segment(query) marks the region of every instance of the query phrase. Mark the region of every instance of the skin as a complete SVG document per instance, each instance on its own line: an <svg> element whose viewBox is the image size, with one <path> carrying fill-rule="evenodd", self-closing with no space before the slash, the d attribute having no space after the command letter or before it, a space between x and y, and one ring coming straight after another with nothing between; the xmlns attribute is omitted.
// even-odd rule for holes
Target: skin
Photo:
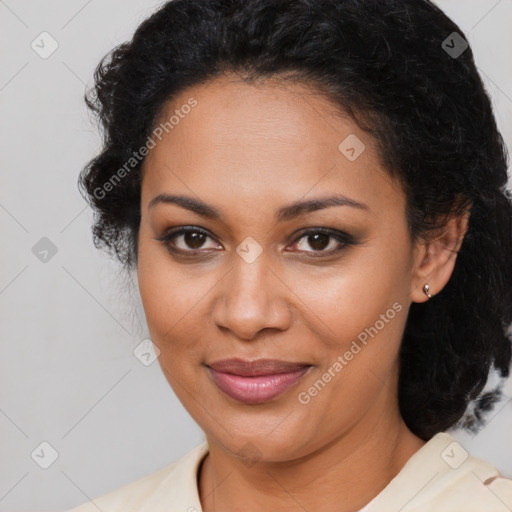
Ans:
<svg viewBox="0 0 512 512"><path fill-rule="evenodd" d="M205 434L210 448L197 477L203 511L307 510L344 512L358 510L378 494L424 443L407 428L399 413L397 397L398 353L409 304L428 300L422 289L426 282L434 295L448 282L467 226L467 218L451 218L445 229L429 239L412 240L407 226L404 193L382 168L375 142L348 117L339 114L328 100L303 85L270 81L248 85L228 75L183 91L162 113L165 120L192 97L198 104L154 146L144 162L141 198L141 220L138 247L138 282L150 334L160 352L159 364L177 396ZM212 381L204 364L233 356L246 359L273 358L307 363L313 366L296 386L270 402L256 405L241 404L224 394ZM403 307L308 404L299 403L298 394L308 390L366 328L372 326L397 302ZM333 195L342 194L369 207L331 206L278 222L273 211L297 201ZM210 219L175 204L148 204L161 193L186 195L206 202L220 211L222 220ZM208 232L202 244L180 235L173 241L186 255L174 256L158 238L169 228L192 225ZM301 230L322 227L349 233L358 243L346 246L327 236L316 243ZM349 134L355 134L367 147L355 161L349 161L337 147ZM263 251L251 264L245 261L235 250L248 237L255 239ZM257 461L251 464L245 456L249 442Z"/></svg>

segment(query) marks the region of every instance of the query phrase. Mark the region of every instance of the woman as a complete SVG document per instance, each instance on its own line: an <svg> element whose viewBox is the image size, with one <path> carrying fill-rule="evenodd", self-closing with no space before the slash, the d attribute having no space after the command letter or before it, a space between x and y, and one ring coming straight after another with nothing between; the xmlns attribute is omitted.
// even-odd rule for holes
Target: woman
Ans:
<svg viewBox="0 0 512 512"><path fill-rule="evenodd" d="M248 511L265 510L366 511L500 511L512 508L512 481L503 477L493 466L468 454L446 431L454 425L476 430L500 392L483 392L490 370L508 376L512 344L506 330L512 321L511 208L505 148L463 32L428 0L173 0L140 25L131 42L118 46L98 67L88 103L104 124L104 149L81 173L81 186L97 215L94 227L95 244L110 249L128 269L136 269L146 319L165 376L187 410L205 433L206 441L169 466L73 510L77 511Z"/></svg>

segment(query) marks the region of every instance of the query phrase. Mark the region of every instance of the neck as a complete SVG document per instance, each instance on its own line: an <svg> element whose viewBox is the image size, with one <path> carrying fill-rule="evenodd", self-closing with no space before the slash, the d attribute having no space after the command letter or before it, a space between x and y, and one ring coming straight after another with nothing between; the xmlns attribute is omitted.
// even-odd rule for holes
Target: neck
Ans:
<svg viewBox="0 0 512 512"><path fill-rule="evenodd" d="M397 412L391 417L386 411L390 411L383 406L380 416L372 421L362 421L337 438L306 456L296 460L276 463L261 461L250 467L245 466L237 456L232 455L208 437L210 450L199 471L199 491L204 512L232 512L236 511L253 512L270 509L279 509L284 511L313 510L317 512L353 512L359 510L376 496L398 473L410 457L426 443L409 431Z"/></svg>

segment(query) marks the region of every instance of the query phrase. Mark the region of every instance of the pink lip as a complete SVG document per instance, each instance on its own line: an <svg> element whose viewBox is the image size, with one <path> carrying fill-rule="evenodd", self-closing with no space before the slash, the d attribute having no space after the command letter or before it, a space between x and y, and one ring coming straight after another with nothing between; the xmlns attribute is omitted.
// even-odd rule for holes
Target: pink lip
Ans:
<svg viewBox="0 0 512 512"><path fill-rule="evenodd" d="M246 361L239 359L228 359L207 365L209 372L217 386L226 394L237 401L247 404L260 404L270 400L280 395L295 385L311 366L301 363L297 363L275 360L263 359L252 361Z"/></svg>

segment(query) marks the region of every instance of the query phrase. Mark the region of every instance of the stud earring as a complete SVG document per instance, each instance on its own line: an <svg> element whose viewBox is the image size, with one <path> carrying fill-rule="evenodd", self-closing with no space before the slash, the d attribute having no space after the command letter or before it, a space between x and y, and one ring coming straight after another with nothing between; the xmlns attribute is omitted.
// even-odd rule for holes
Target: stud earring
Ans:
<svg viewBox="0 0 512 512"><path fill-rule="evenodd" d="M432 295L430 291L430 288L428 284L425 284L423 288L424 293L426 294L429 299L430 297L431 299Z"/></svg>

